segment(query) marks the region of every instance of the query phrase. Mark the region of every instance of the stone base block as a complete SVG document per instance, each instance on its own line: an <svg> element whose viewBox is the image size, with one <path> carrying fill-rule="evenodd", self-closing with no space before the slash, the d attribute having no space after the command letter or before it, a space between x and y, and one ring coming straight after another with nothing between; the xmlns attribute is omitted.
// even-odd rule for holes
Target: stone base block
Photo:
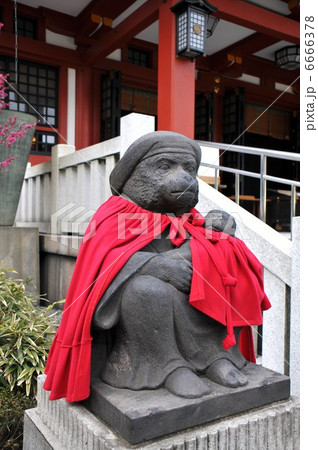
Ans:
<svg viewBox="0 0 318 450"><path fill-rule="evenodd" d="M260 449L283 450L298 450L300 446L299 441L299 400L294 397L249 411L211 422L159 438L154 439L134 445L130 444L111 427L92 413L81 404L73 403L66 403L64 399L52 402L48 400L49 393L41 389L45 376L39 376L38 407L25 412L24 441L23 450L121 450L137 449L154 450L242 450L256 450Z"/></svg>
<svg viewBox="0 0 318 450"><path fill-rule="evenodd" d="M212 387L212 394L200 398L188 399L178 397L170 393L165 389L136 391L117 389L107 385L99 379L92 380L91 395L84 403L91 411L115 429L130 443L134 444L205 423L277 401L288 399L290 395L290 383L288 377L255 364L248 363L242 371L247 377L249 381L247 385L239 388L228 388L206 380Z"/></svg>

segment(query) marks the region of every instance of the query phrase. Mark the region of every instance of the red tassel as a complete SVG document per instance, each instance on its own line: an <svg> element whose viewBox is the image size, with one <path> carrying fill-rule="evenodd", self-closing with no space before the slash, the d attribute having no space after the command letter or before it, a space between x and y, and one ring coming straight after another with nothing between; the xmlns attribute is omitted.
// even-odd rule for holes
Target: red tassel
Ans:
<svg viewBox="0 0 318 450"><path fill-rule="evenodd" d="M235 334L227 334L226 338L223 341L223 347L227 350L236 344Z"/></svg>

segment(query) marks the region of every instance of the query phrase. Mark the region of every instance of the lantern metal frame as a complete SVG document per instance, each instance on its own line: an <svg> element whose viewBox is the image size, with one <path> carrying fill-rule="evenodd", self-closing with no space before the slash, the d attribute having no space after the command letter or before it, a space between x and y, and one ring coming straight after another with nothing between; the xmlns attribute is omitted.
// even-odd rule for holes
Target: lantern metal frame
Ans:
<svg viewBox="0 0 318 450"><path fill-rule="evenodd" d="M175 13L176 17L176 54L179 56L184 56L191 59L194 59L199 56L205 54L206 44L206 39L211 36L216 26L219 19L210 15L218 10L206 0L182 0L171 8L171 11ZM209 30L208 27L208 21L209 23Z"/></svg>
<svg viewBox="0 0 318 450"><path fill-rule="evenodd" d="M300 65L300 47L296 45L292 45L294 46L287 46L275 52L275 59L276 65L282 69L287 70L295 70L299 69Z"/></svg>

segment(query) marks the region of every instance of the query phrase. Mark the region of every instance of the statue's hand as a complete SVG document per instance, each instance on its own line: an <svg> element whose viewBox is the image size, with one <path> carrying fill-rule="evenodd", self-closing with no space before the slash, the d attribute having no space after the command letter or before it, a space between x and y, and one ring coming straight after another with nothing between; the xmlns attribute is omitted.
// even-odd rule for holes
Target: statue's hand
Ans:
<svg viewBox="0 0 318 450"><path fill-rule="evenodd" d="M236 222L233 216L222 210L211 210L205 217L205 228L219 232L223 232L228 234L233 237L235 237L236 226Z"/></svg>
<svg viewBox="0 0 318 450"><path fill-rule="evenodd" d="M161 256L165 254L164 253L153 258L143 266L139 273L141 274L153 276L172 285L180 291L188 294L190 291L192 275L192 263L188 261L181 257L176 262L176 257L172 258L165 256Z"/></svg>

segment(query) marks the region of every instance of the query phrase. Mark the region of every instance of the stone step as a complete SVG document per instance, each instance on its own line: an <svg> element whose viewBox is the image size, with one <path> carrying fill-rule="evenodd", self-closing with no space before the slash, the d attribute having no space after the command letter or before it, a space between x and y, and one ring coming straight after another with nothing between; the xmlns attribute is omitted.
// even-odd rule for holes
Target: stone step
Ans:
<svg viewBox="0 0 318 450"><path fill-rule="evenodd" d="M277 450L296 450L300 449L299 436L299 399L294 397L243 413L188 429L166 436L134 445L130 444L104 422L79 403L68 403L63 399L51 402L47 399L50 394L42 389L45 376L38 377L38 407L25 412L24 441L23 450L127 450L131 449L162 450L256 450L264 449Z"/></svg>

